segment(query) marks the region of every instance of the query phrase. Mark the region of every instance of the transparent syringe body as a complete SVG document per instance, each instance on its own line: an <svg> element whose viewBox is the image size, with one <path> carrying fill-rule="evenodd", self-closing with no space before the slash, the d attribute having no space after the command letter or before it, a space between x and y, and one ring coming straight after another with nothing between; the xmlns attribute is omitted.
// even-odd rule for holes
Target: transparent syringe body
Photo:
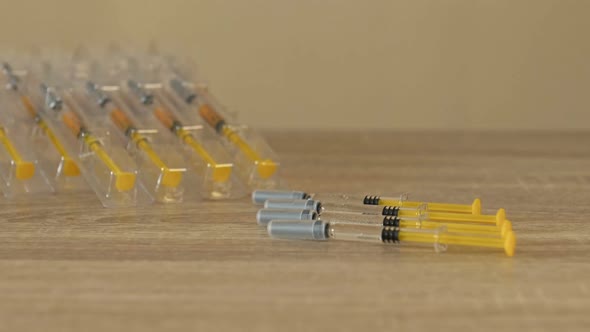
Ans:
<svg viewBox="0 0 590 332"><path fill-rule="evenodd" d="M317 217L319 219L328 222L350 223L369 224L373 224L386 226L399 227L403 224L406 226L412 225L412 227L420 228L422 218L420 214L405 217L377 215L351 211L325 211Z"/></svg>
<svg viewBox="0 0 590 332"><path fill-rule="evenodd" d="M416 215L398 216L388 216L368 215L360 213L336 211L324 211L319 217L320 220L331 223L342 223L373 224L381 225L387 227L413 228L432 229L436 229L444 226L448 232L455 233L481 235L489 236L504 237L512 230L511 223L507 220L501 229L493 225L447 221L432 221L428 219L428 213L419 211Z"/></svg>
<svg viewBox="0 0 590 332"><path fill-rule="evenodd" d="M360 224L331 222L326 224L326 233L329 238L335 240L356 241L380 243L426 243L435 245L435 251L442 251L446 250L446 246L441 245L439 239L439 235L443 228L429 230L408 228L409 229L403 229L392 227L383 227L382 225Z"/></svg>
<svg viewBox="0 0 590 332"><path fill-rule="evenodd" d="M403 211L391 209L385 209L388 211L396 211L396 214L391 214L381 215L377 213L364 213L356 211L339 211L335 210L327 211L323 211L321 215L327 217L332 216L345 218L351 221L369 220L374 221L383 220L383 216L390 217L394 217L398 218L401 216L406 216L408 220L421 220L422 218L423 211L419 209L414 209L407 211ZM259 224L265 224L274 219L300 219L286 214L293 212L298 213L302 211L306 211L308 212L301 216L318 216L317 210L313 209L298 209L279 207L273 208L264 208L259 210L257 214L257 220Z"/></svg>
<svg viewBox="0 0 590 332"><path fill-rule="evenodd" d="M383 206L365 205L352 202L348 203L334 203L332 202L324 203L317 200L307 199L272 199L264 202L264 208L281 209L309 209L314 210L321 214L325 211L329 211L352 212L370 215L403 215L407 216L422 215L426 213L426 205L414 207Z"/></svg>

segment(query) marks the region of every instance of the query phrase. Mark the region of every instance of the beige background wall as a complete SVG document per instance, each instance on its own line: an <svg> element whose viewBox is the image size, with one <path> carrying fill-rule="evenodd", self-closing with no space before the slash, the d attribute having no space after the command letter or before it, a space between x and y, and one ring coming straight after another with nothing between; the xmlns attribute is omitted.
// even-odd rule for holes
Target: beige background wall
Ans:
<svg viewBox="0 0 590 332"><path fill-rule="evenodd" d="M175 51L193 55L218 96L225 104L240 111L245 122L271 127L482 128L497 129L540 128L575 129L590 127L590 0L419 0L409 1L387 0L285 0L181 1L115 0L85 1L81 0L19 1L0 0L0 47L5 48L35 45L73 47L80 43L103 44L111 40L133 41L142 45L153 39Z"/></svg>

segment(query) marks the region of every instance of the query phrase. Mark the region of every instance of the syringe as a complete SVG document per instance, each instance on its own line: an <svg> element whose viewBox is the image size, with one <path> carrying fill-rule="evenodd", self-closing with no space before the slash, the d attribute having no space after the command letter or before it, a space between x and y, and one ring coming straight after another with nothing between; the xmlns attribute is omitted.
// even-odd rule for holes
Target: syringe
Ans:
<svg viewBox="0 0 590 332"><path fill-rule="evenodd" d="M20 92L19 88L20 78L14 74L11 66L7 63L2 63L2 71L8 82L6 86L10 90L18 97L25 109L34 120L38 127L42 130L61 157L61 164L59 167L65 176L80 176L80 170L74 161L68 154L62 144L38 113L29 97Z"/></svg>
<svg viewBox="0 0 590 332"><path fill-rule="evenodd" d="M267 224L268 234L274 238L309 240L333 240L356 241L379 243L432 243L437 252L446 250L448 244L454 245L495 248L503 249L508 256L514 256L516 242L516 238L513 232L508 232L504 238L460 235L448 232L444 226L436 229L397 228L378 225L329 222L321 220L304 221L282 220L273 220Z"/></svg>
<svg viewBox="0 0 590 332"><path fill-rule="evenodd" d="M160 157L154 150L146 138L141 134L128 116L112 102L110 98L102 92L98 86L89 80L86 84L86 90L89 97L93 99L99 107L107 112L111 120L123 133L123 134L137 146L138 150L142 151L148 160L161 171L158 183L166 187L176 188L181 182L184 169L172 168L168 167Z"/></svg>
<svg viewBox="0 0 590 332"><path fill-rule="evenodd" d="M182 142L188 146L207 163L208 166L212 168L212 177L214 182L223 183L229 181L233 168L233 164L222 163L218 163L208 151L197 140L191 133L184 129L183 124L177 119L173 113L155 99L153 95L149 93L137 82L133 80L127 80L127 86L139 100L141 104L150 109L159 122L177 136Z"/></svg>
<svg viewBox="0 0 590 332"><path fill-rule="evenodd" d="M265 209L292 209L296 210L309 209L315 210L319 215L323 215L324 211L335 212L355 212L357 213L390 216L411 217L418 217L422 220L468 223L480 223L492 225L502 228L504 223L507 222L504 209L499 209L496 215L481 215L439 212L434 212L428 211L427 204L416 207L404 207L379 205L381 206L355 204L353 203L329 203L323 204L322 202L310 199L301 199L297 200L267 200L264 204Z"/></svg>
<svg viewBox="0 0 590 332"><path fill-rule="evenodd" d="M420 211L405 216L397 215L396 216L388 215L365 214L361 212L331 211L325 211L319 216L315 210L275 209L269 209L265 208L258 211L256 217L259 225L266 225L273 220L311 220L320 219L327 222L340 222L376 224L391 227L400 227L404 228L408 227L432 229L444 226L450 231L473 234L481 234L493 236L506 236L512 229L511 222L507 220L499 227L494 225L486 224L468 223L461 221L457 222L449 221L434 221L423 218L427 214Z"/></svg>
<svg viewBox="0 0 590 332"><path fill-rule="evenodd" d="M287 199L307 199L312 198L326 203L349 204L382 205L404 207L417 207L426 203L429 211L457 213L472 214L477 215L481 214L481 200L475 199L471 205L423 202L417 201L407 201L407 195L403 194L398 197L389 197L373 196L369 195L363 196L340 194L310 194L300 191L285 191L263 190L257 190L252 193L252 200L255 204L262 205L266 200Z"/></svg>
<svg viewBox="0 0 590 332"><path fill-rule="evenodd" d="M181 99L187 104L197 106L199 116L220 135L226 138L232 144L237 147L241 154L242 154L256 166L257 173L260 178L264 180L272 177L277 171L279 164L271 159L265 158L241 137L238 132L228 125L225 118L216 110L216 106L209 102L205 96L207 93L204 89L198 93L187 88L179 78L172 78L169 83L171 88L177 95Z"/></svg>
<svg viewBox="0 0 590 332"><path fill-rule="evenodd" d="M41 89L47 107L52 110L58 112L61 120L74 136L83 142L87 149L93 152L115 178L115 188L120 192L125 192L134 188L136 176L135 173L123 171L112 159L105 150L102 144L87 128L78 115L75 113L73 105L68 96L64 95L66 104L66 108L63 107L63 102L56 92L48 88L45 84L41 84Z"/></svg>

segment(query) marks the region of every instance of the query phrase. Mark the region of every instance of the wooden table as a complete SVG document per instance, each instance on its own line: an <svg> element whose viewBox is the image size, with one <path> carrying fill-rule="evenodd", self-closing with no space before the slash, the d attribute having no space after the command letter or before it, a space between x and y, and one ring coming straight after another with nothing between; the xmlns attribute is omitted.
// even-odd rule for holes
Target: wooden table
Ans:
<svg viewBox="0 0 590 332"><path fill-rule="evenodd" d="M307 242L272 240L254 221L255 207L246 199L234 202L198 203L117 210L104 209L90 192L1 201L0 240L0 331L142 331L159 329L182 331L241 330L262 331L305 330L495 330L499 331L590 330L590 209L590 133L505 132L269 132L268 137L283 159L284 175L293 187L312 192L388 193L410 192L415 199L467 203L477 196L482 199L485 212L490 213L501 207L506 208L518 238L517 255L510 259L498 250L450 248L447 253L437 254L427 249L344 242Z"/></svg>

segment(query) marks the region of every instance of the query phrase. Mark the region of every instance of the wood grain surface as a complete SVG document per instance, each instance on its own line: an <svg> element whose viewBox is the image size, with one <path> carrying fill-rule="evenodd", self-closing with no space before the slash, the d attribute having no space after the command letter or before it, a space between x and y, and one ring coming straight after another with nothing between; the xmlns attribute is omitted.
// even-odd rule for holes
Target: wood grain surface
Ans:
<svg viewBox="0 0 590 332"><path fill-rule="evenodd" d="M0 330L5 331L203 331L228 330L273 331L298 330L346 331L399 330L575 331L590 331L590 224L586 218L590 210L590 133L567 132L394 132L298 132L267 132L268 138L282 158L285 177L293 188L314 192L332 192L396 194L407 190L417 200L468 203L475 197L481 197L485 212L492 213L504 206L518 238L517 254L509 259L500 250L452 248L440 255L427 249L343 242L272 241L254 221L255 208L247 199L231 202L189 202L179 205L158 205L140 209L105 210L90 192L0 200Z"/></svg>

